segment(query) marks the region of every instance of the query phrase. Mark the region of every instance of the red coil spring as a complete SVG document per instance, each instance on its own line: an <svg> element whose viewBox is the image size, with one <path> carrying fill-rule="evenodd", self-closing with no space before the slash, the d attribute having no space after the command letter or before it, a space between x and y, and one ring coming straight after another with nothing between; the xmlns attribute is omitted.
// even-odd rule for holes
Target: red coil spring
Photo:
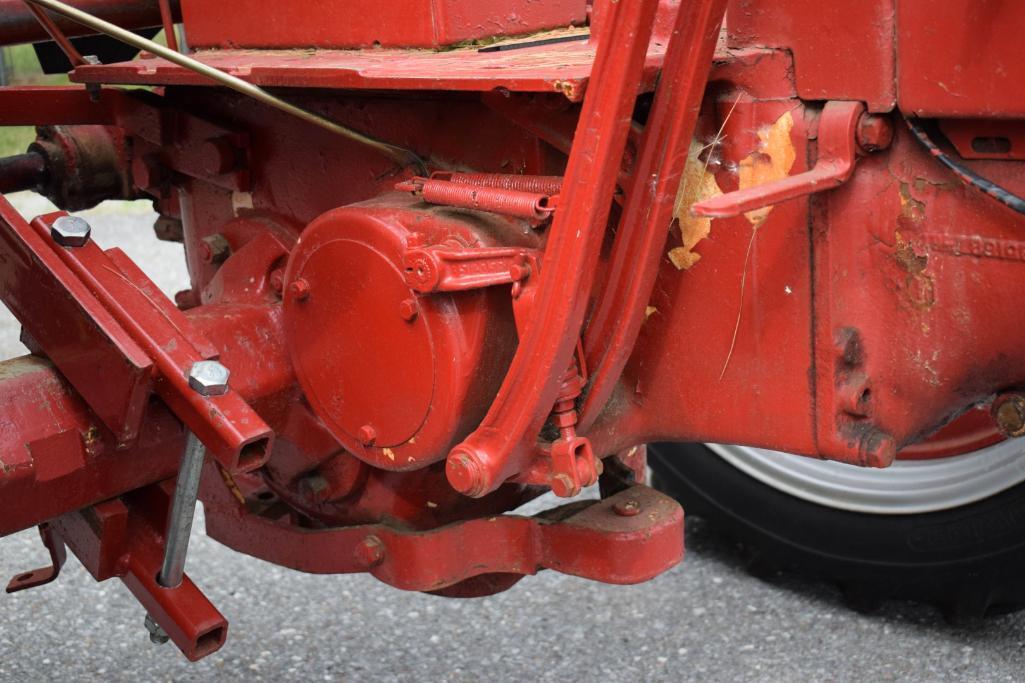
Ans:
<svg viewBox="0 0 1025 683"><path fill-rule="evenodd" d="M563 181L562 176L522 175L512 174L436 172L431 175L431 179L444 180L454 183L474 186L506 189L548 195L556 195L560 193Z"/></svg>
<svg viewBox="0 0 1025 683"><path fill-rule="evenodd" d="M555 209L549 203L550 197L546 195L502 188L470 185L432 178L415 178L409 181L398 184L395 189L417 192L428 203L473 209L528 219L534 222L541 222L548 218Z"/></svg>

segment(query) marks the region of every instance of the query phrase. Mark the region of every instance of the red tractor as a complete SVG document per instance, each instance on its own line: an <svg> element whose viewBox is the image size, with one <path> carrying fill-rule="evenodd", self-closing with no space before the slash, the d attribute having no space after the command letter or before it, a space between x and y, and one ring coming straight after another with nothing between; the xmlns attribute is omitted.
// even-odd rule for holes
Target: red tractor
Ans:
<svg viewBox="0 0 1025 683"><path fill-rule="evenodd" d="M119 577L141 602L153 640L171 640L193 661L222 647L228 623L183 572L195 505L203 501L208 535L233 549L289 568L316 573L367 572L397 588L461 597L492 594L544 568L618 584L646 581L683 557L683 503L744 541L756 566L796 566L836 579L860 602L900 595L936 602L956 615L1017 608L1025 598L1025 461L1014 438L1025 434L1025 328L1013 320L1018 293L1025 295L1025 66L1018 43L1025 5L994 0L637 0L223 0L0 0L0 46L35 41L44 66L69 72L70 87L0 87L0 126L37 125L38 137L25 153L0 160L0 192L35 189L63 210L25 217L0 197L0 297L19 320L30 355L0 364L0 536L38 525L53 565L17 575L8 592L55 580L69 548L98 581ZM183 243L191 284L170 300L122 250L98 248L80 211L106 200L150 199L158 214L155 238ZM528 517L509 512L548 491L569 500L595 484L601 494ZM644 485L648 443L658 489ZM167 45L149 40L162 26Z"/></svg>

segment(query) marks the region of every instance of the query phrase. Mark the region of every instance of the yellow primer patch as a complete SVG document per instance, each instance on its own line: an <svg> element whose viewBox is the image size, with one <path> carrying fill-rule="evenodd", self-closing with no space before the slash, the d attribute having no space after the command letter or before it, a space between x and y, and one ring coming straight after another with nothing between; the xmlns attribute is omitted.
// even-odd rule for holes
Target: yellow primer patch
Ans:
<svg viewBox="0 0 1025 683"><path fill-rule="evenodd" d="M789 175L796 158L796 152L791 137L794 121L791 112L787 111L773 125L762 128L757 134L760 140L759 148L739 163L739 186L741 190L779 180ZM767 206L745 214L751 224L756 227L762 225L774 206Z"/></svg>
<svg viewBox="0 0 1025 683"><path fill-rule="evenodd" d="M392 449L388 448L383 448L383 452L386 457L393 461L395 460L395 455Z"/></svg>
<svg viewBox="0 0 1025 683"><path fill-rule="evenodd" d="M674 206L673 216L679 221L683 245L669 250L668 257L675 267L680 270L688 269L698 262L701 256L691 250L711 233L711 218L691 216L690 208L697 202L723 194L715 181L714 174L708 171L706 163L698 157L704 148L696 141L692 141Z"/></svg>

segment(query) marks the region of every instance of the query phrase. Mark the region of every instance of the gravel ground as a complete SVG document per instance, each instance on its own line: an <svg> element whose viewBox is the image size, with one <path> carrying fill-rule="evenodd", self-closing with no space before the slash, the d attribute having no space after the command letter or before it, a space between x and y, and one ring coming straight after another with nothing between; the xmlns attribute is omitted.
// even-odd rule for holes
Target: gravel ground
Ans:
<svg viewBox="0 0 1025 683"><path fill-rule="evenodd" d="M477 600L460 601L395 591L367 576L308 576L241 556L205 538L199 520L188 571L231 622L229 638L224 650L192 666L171 646L151 646L142 625L143 611L119 582L96 585L73 558L56 584L0 598L0 681L101 680L393 680L442 681L513 680L806 681L1013 681L1025 679L1025 616L1005 616L954 627L946 624L932 608L892 602L871 617L847 611L833 587L782 577L767 582L746 575L732 551L698 520L688 520L688 557L682 565L644 586L607 586L549 572L523 581L505 594ZM169 293L185 282L179 247L156 243L149 229L153 216L141 206L89 211L95 238L105 246L121 246ZM0 577L44 564L45 553L32 530L0 540ZM6 315L0 322L0 350L7 356L18 354L17 325ZM28 214L47 210L36 198L20 196L17 204Z"/></svg>

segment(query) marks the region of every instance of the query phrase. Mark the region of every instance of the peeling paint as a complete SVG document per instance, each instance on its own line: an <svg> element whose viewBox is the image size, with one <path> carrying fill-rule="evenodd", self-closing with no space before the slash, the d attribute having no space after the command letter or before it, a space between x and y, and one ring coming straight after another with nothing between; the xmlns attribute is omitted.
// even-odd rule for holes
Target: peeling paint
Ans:
<svg viewBox="0 0 1025 683"><path fill-rule="evenodd" d="M675 267L680 270L688 269L700 260L701 255L693 252L693 248L710 234L712 218L692 216L690 209L697 202L712 198L723 194L715 180L714 174L708 170L706 163L698 157L704 148L698 141L692 141L674 206L673 216L679 223L683 245L669 250L668 257Z"/></svg>
<svg viewBox="0 0 1025 683"><path fill-rule="evenodd" d="M924 202L917 200L911 195L909 183L901 183L899 190L901 206L901 217L914 222L921 222L925 217L925 206Z"/></svg>
<svg viewBox="0 0 1025 683"><path fill-rule="evenodd" d="M738 169L740 190L776 181L789 176L796 159L796 150L791 138L794 121L792 113L788 110L771 125L764 127L757 133L760 141L759 148L740 162ZM744 214L754 227L761 226L773 208L773 204Z"/></svg>
<svg viewBox="0 0 1025 683"><path fill-rule="evenodd" d="M935 290L932 275L926 271L929 259L927 254L920 254L916 252L912 242L904 240L899 230L895 234L895 249L894 256L899 266L906 274L905 291L912 306L920 310L931 308L935 302Z"/></svg>

